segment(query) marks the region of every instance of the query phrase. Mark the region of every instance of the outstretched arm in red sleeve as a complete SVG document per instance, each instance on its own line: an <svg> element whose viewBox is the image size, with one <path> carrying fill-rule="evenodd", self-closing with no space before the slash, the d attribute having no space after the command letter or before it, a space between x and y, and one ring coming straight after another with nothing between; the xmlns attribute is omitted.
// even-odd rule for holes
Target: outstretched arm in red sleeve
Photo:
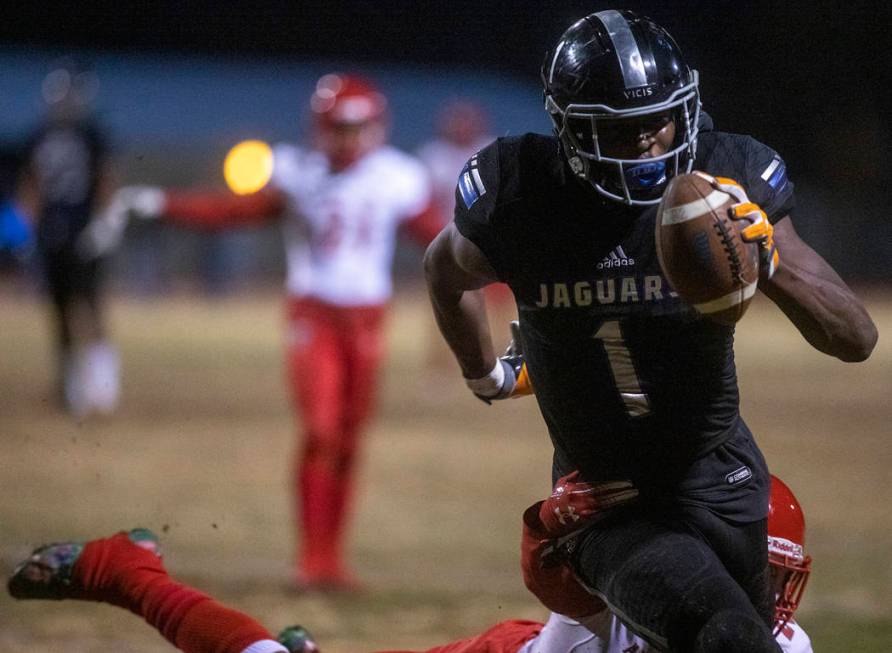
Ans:
<svg viewBox="0 0 892 653"><path fill-rule="evenodd" d="M224 191L187 191L167 190L164 194L164 205L161 213L174 223L196 228L214 230L262 224L280 215L286 206L284 196L276 190L266 189L248 195L237 195Z"/></svg>
<svg viewBox="0 0 892 653"><path fill-rule="evenodd" d="M437 235L443 227L443 222L441 213L434 202L430 202L422 211L404 223L404 228L407 234L421 246L426 247Z"/></svg>

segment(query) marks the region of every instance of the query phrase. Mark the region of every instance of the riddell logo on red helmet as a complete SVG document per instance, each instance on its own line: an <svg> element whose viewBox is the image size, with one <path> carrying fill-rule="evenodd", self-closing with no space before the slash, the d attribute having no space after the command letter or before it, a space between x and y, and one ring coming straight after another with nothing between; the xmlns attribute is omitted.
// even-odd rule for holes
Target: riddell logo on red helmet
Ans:
<svg viewBox="0 0 892 653"><path fill-rule="evenodd" d="M783 538L768 536L768 547L770 552L780 555L793 557L799 559L804 559L804 551L803 546Z"/></svg>

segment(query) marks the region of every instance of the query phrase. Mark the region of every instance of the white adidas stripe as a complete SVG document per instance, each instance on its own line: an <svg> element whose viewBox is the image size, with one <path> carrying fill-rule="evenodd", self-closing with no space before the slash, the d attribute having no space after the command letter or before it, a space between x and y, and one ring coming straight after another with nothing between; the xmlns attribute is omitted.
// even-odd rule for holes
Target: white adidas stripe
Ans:
<svg viewBox="0 0 892 653"><path fill-rule="evenodd" d="M479 171L477 167L471 167L470 171L473 178L474 184L479 195L483 196L482 195L486 193L486 190L481 177Z"/></svg>
<svg viewBox="0 0 892 653"><path fill-rule="evenodd" d="M746 286L740 291L735 291L722 297L695 305L693 306L701 313L707 314L718 312L735 306L753 297L757 288L757 283L753 283Z"/></svg>
<svg viewBox="0 0 892 653"><path fill-rule="evenodd" d="M761 178L766 181L769 179L779 165L780 163L780 158L775 157L769 165L762 174Z"/></svg>
<svg viewBox="0 0 892 653"><path fill-rule="evenodd" d="M710 212L718 208L728 200L729 195L719 190L713 190L708 196L682 205L663 210L661 220L661 225L668 225L677 224L694 219Z"/></svg>

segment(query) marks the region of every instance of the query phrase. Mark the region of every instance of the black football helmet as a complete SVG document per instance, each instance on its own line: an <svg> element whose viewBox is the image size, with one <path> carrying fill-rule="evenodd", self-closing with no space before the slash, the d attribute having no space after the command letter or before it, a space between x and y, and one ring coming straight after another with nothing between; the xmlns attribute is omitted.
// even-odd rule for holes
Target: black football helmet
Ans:
<svg viewBox="0 0 892 653"><path fill-rule="evenodd" d="M604 197L631 205L657 204L670 178L680 172L690 172L695 155L700 107L697 72L687 66L676 43L664 29L647 18L630 11L607 10L592 14L578 21L563 33L554 49L546 54L541 73L544 87L545 106L572 172L589 183ZM674 120L676 138L665 155L644 159L617 158L600 150L598 137L599 123L627 118Z"/></svg>
<svg viewBox="0 0 892 653"><path fill-rule="evenodd" d="M41 94L50 115L57 118L82 118L92 110L92 106L99 90L99 78L91 66L86 62L71 56L65 56L53 62L41 85Z"/></svg>

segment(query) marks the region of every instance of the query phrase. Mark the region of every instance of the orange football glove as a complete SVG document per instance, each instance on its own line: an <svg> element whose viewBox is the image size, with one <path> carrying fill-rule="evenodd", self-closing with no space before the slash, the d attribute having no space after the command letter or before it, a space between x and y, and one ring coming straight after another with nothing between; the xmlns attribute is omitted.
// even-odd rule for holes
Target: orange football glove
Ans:
<svg viewBox="0 0 892 653"><path fill-rule="evenodd" d="M525 396L529 396L535 394L527 369L525 361L522 364L520 372L517 378L513 392L511 394L511 398L515 398Z"/></svg>
<svg viewBox="0 0 892 653"><path fill-rule="evenodd" d="M528 372L526 363L523 356L522 342L520 336L519 322L516 320L512 320L509 325L512 338L503 358L508 359L512 359L520 362L519 370L516 376L516 383L510 395L511 398L533 395L534 391Z"/></svg>
<svg viewBox="0 0 892 653"><path fill-rule="evenodd" d="M744 189L734 180L722 177L714 177L713 187L727 193L736 199L738 203L732 206L730 210L731 219L738 220L745 219L751 223L740 232L745 242L754 242L759 244L760 270L760 279L769 280L774 274L779 266L779 256L773 237L773 228L764 211L756 204L750 201Z"/></svg>

